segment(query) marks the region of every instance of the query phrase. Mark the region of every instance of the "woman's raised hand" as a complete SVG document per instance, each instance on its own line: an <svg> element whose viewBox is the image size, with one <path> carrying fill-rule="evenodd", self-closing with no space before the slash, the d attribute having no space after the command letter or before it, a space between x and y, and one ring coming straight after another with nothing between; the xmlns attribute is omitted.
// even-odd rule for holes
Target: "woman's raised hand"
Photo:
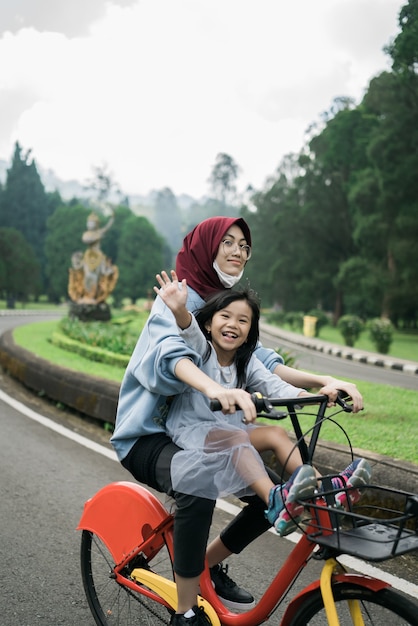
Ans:
<svg viewBox="0 0 418 626"><path fill-rule="evenodd" d="M183 279L180 284L175 270L171 270L171 279L165 271L161 271L161 275L157 273L156 278L160 286L161 287L154 286L154 292L161 297L161 298L174 315L177 325L183 329L187 328L191 322L191 315L187 310L186 306L187 300L187 290L186 279Z"/></svg>
<svg viewBox="0 0 418 626"><path fill-rule="evenodd" d="M185 279L180 282L175 271L171 269L171 279L168 275L167 272L163 271L159 274L156 275L157 282L159 283L160 287L154 286L153 291L158 294L171 310L180 308L181 307L185 307L187 300L187 288Z"/></svg>

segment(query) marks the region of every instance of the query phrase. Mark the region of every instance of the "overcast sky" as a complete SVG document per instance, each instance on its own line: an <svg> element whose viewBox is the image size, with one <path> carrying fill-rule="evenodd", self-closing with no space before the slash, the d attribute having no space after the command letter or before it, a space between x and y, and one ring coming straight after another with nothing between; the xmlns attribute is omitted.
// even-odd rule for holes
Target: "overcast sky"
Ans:
<svg viewBox="0 0 418 626"><path fill-rule="evenodd" d="M93 167L106 165L125 194L144 193L167 186L176 194L187 193L198 198L208 192L208 178L219 151L229 153L243 170L238 183L242 191L249 183L259 190L286 154L301 149L307 127L329 109L335 96L349 96L359 102L371 78L390 67L390 59L381 51L398 33L398 16L404 0L108 0L0 0L0 158L10 161L16 139L26 151L29 147L38 165L53 169L60 178L84 181L92 177Z"/></svg>

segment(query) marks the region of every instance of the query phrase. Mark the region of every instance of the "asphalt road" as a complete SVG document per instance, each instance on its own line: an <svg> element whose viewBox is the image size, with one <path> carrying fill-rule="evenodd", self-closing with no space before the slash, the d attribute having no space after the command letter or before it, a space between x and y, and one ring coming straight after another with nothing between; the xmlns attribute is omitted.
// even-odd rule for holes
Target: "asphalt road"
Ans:
<svg viewBox="0 0 418 626"><path fill-rule="evenodd" d="M108 434L97 426L71 413L61 411L43 399L36 397L10 378L0 373L0 400L0 527L1 531L0 554L2 566L0 570L0 625L5 626L55 626L59 624L70 626L95 626L89 612L82 587L79 565L79 550L80 534L75 530L85 501L103 486L116 480L129 480L129 475L118 463L107 456L109 452ZM282 539L270 532L263 535L240 555L229 559L230 574L258 598L293 545L290 540ZM389 579L402 589L408 589L409 593L418 595L418 573L415 561L400 557L381 566L386 571L378 576L394 576ZM232 500L221 503L214 516L212 535L216 534L231 518L231 509L239 504ZM311 561L296 586L295 592L319 575L320 564ZM98 448L92 449L70 438L72 433L80 434L89 442L98 443ZM17 321L0 317L0 331L15 325ZM42 416L65 428L61 433L51 430L49 422L42 421ZM41 422L25 414L24 407L28 407L41 417ZM8 398L21 403L21 407L17 409L9 405ZM274 616L267 624L277 625L279 618ZM29 323L27 318L18 318L17 323ZM355 569L364 567L355 563L350 566Z"/></svg>
<svg viewBox="0 0 418 626"><path fill-rule="evenodd" d="M0 475L0 522L1 534L0 555L2 566L0 570L0 624L7 626L56 626L61 623L70 626L93 626L82 586L79 565L80 533L75 530L85 501L103 486L116 480L128 480L129 476L118 462L104 455L109 453L108 434L74 415L61 412L41 399L28 397L10 380L0 376L0 424L1 434ZM241 554L229 560L230 571L237 580L259 598L279 564L292 549L293 543L270 532L264 534ZM401 558L390 562L385 569L395 578L397 586L418 594L418 573L414 564ZM49 418L52 423L65 426L63 432L55 432L44 419L42 424L5 402L9 397L22 402L37 414ZM217 533L231 518L230 508L238 504L230 501L222 503L215 513L212 534ZM313 561L306 568L296 586L295 592L319 576L320 564ZM85 437L87 441L99 444L94 450L71 438L73 432ZM277 626L278 616L267 622Z"/></svg>

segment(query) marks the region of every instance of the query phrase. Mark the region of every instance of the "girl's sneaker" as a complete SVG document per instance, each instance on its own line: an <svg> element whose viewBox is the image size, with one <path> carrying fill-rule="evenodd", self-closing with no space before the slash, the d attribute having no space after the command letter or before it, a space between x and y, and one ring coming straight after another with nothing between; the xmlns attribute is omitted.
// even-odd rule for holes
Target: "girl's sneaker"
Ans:
<svg viewBox="0 0 418 626"><path fill-rule="evenodd" d="M298 499L312 497L317 487L317 478L311 465L301 465L292 475L286 483L273 487L270 492L269 498L268 509L264 512L267 519L281 536L285 536L291 532L296 528L305 507L297 502Z"/></svg>
<svg viewBox="0 0 418 626"><path fill-rule="evenodd" d="M372 471L370 465L366 460L361 458L354 461L336 477L331 480L333 488L343 490L335 495L336 505L347 510L349 507L348 497L351 504L355 504L360 500L361 494L359 489L367 485L370 481Z"/></svg>

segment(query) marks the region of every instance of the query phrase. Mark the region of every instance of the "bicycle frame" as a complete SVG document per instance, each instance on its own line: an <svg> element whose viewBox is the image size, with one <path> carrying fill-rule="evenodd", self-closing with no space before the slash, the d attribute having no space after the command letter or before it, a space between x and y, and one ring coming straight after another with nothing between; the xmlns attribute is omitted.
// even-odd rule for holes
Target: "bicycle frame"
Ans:
<svg viewBox="0 0 418 626"><path fill-rule="evenodd" d="M117 482L106 486L86 503L77 529L93 532L105 543L112 555L116 564L113 572L117 582L138 592L138 583L146 584L146 589L141 585L141 592L158 602L175 609L177 605L177 596L174 582L139 567L132 571L129 579L120 574L126 564L138 553L148 555L158 552L163 543L163 537L172 557L173 553L172 524L174 519L164 508L157 498L141 485L128 482ZM257 626L265 621L280 603L286 592L305 566L317 545L303 534L254 608L245 613L238 614L230 612L219 599L212 585L208 568L202 573L200 582L202 599L200 603L204 607L214 626ZM330 626L339 626L331 591L331 580L338 582L351 582L376 592L389 584L366 576L342 572L334 573L335 563L328 559L324 567L323 582L316 580L305 588L290 602L281 620L283 626L287 625L300 605L320 586L325 589L325 602L330 608L328 619ZM362 626L362 621L353 620L354 626ZM320 514L329 515L325 509ZM148 522L140 526L144 518Z"/></svg>

